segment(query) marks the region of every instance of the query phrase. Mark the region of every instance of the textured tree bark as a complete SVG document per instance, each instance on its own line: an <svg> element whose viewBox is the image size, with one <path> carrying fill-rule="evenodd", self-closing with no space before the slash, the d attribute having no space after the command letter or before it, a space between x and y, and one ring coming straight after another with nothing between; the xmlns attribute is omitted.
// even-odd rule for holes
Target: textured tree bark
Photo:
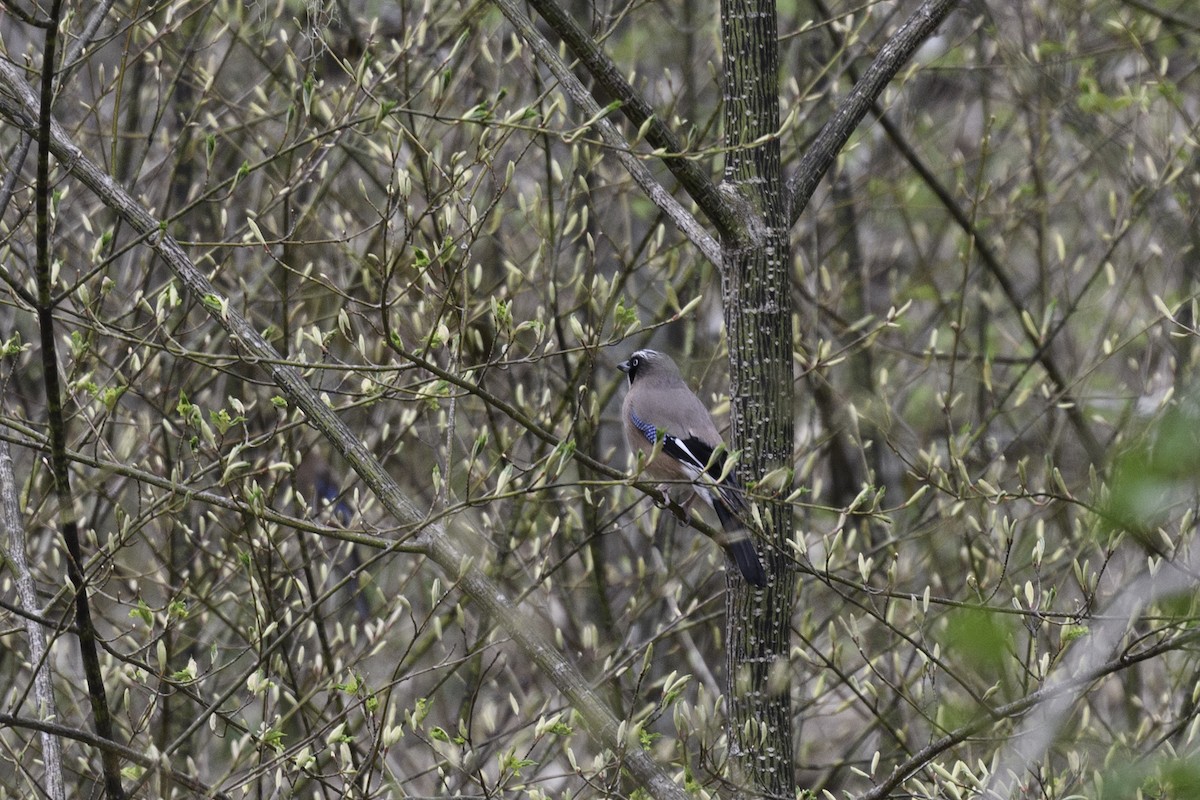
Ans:
<svg viewBox="0 0 1200 800"><path fill-rule="evenodd" d="M731 364L732 443L740 451L739 474L748 484L779 468L790 469L793 441L792 325L788 290L790 271L789 221L777 135L780 124L776 6L773 0L721 0L724 59L724 118L727 153L721 192L740 210L742 223L735 235L722 235L722 277ZM792 516L784 503L758 503L765 534L758 544L771 578L766 590L756 591L731 571L727 600L728 713L731 751L745 792L774 797L795 797L790 701L790 678L787 660L795 576L785 555L792 530Z"/></svg>

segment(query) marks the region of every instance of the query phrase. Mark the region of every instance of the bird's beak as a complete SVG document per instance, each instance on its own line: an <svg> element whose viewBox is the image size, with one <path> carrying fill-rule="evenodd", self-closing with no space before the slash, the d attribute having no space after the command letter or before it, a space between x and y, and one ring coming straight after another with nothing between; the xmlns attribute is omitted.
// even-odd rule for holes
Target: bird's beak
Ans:
<svg viewBox="0 0 1200 800"><path fill-rule="evenodd" d="M629 361L624 361L617 365L618 369L624 373L628 373L631 367Z"/></svg>

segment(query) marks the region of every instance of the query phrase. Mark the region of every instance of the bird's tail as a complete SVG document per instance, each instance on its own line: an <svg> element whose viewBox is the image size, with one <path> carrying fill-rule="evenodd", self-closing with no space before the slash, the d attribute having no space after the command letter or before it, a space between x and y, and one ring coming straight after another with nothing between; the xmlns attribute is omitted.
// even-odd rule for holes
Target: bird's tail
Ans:
<svg viewBox="0 0 1200 800"><path fill-rule="evenodd" d="M762 587L767 586L767 576L756 551L748 530L740 517L733 509L725 491L714 492L713 505L726 535L722 544L746 581L755 586Z"/></svg>

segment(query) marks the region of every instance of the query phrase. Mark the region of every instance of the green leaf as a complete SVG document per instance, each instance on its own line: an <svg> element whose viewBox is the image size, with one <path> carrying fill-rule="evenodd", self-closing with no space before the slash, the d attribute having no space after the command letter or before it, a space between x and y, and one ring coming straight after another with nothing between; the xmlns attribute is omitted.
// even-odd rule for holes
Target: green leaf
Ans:
<svg viewBox="0 0 1200 800"><path fill-rule="evenodd" d="M139 598L137 607L130 610L129 615L130 618L139 620L149 627L153 622L153 613L145 603Z"/></svg>
<svg viewBox="0 0 1200 800"><path fill-rule="evenodd" d="M963 608L953 610L948 616L946 629L943 640L943 649L956 658L979 670L986 670L992 674L1003 669L1008 658L1008 649L1011 638L1011 631L1007 615L980 609Z"/></svg>

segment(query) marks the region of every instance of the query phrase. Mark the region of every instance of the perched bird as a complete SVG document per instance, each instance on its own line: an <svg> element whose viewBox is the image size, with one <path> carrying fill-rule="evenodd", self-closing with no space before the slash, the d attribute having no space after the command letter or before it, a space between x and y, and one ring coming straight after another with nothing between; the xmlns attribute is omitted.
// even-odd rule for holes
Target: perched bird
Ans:
<svg viewBox="0 0 1200 800"><path fill-rule="evenodd" d="M295 488L304 498L315 517L330 516L336 525L343 528L349 527L354 514L337 479L326 460L316 451L308 451L303 457L294 474ZM361 568L362 562L357 550L353 545L349 545L345 560L334 564L335 571L344 576ZM355 606L361 620L370 619L370 608L362 588L356 583L351 589Z"/></svg>
<svg viewBox="0 0 1200 800"><path fill-rule="evenodd" d="M672 358L655 350L641 349L617 367L628 376L629 387L621 408L627 444L634 453L642 452L647 460L644 473L657 481L688 481L692 492L715 510L725 534L722 545L747 581L756 586L766 586L767 578L743 519L747 512L743 489L732 474L721 480L727 455L720 435L706 407L687 385Z"/></svg>
<svg viewBox="0 0 1200 800"><path fill-rule="evenodd" d="M342 493L339 483L333 474L326 460L317 453L309 451L303 458L295 473L296 486L311 508L319 514L331 507L333 515L343 527L350 523L353 513Z"/></svg>

